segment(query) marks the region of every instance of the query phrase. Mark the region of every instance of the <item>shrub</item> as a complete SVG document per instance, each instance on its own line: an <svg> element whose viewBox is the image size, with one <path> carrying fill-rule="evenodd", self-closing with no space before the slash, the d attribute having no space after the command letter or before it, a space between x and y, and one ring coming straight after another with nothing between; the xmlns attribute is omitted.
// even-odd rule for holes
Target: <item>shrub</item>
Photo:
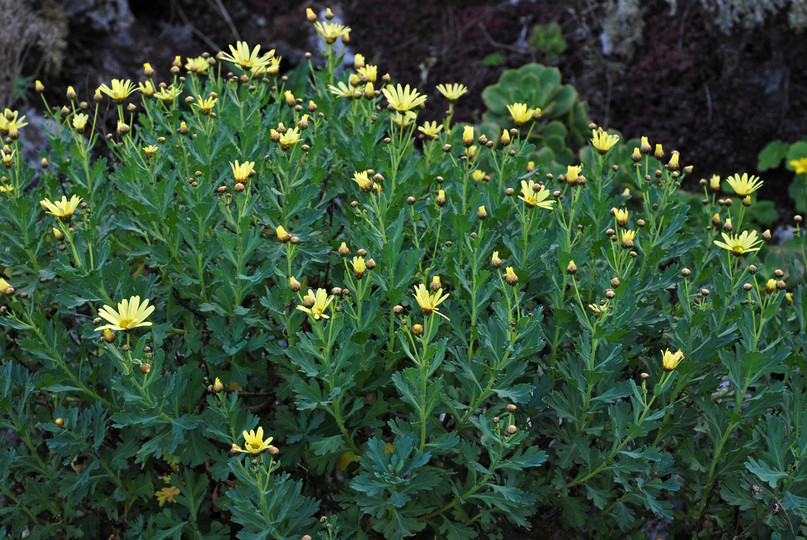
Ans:
<svg viewBox="0 0 807 540"><path fill-rule="evenodd" d="M103 87L86 108L72 95L51 117L50 147L39 174L22 160L15 134L25 120L6 112L2 205L0 420L4 433L0 454L1 530L10 536L53 537L245 538L512 537L531 527L539 535L637 536L651 517L666 519L669 535L721 536L729 531L804 532L807 432L804 397L806 289L777 270L752 266L765 243L747 225L743 204L729 223L724 199L689 209L676 194L689 168L646 143L633 152L634 191L613 184L617 136L595 130L586 160L555 176L527 164L535 145L515 129L498 144L479 142L472 126L416 125L423 94L391 84L371 65L336 78L333 43L350 30L326 21L319 25L327 68L310 70L310 81L295 96L278 74L279 59L240 43L227 55L189 59L183 82L179 58L165 88L119 81ZM97 120L111 101L117 132L103 138ZM730 182L748 205L759 182L739 177ZM535 121L529 106L511 107L517 124ZM443 88L450 99L461 99L462 88ZM477 175L480 159L491 165L489 174ZM104 142L110 157L95 157Z"/></svg>

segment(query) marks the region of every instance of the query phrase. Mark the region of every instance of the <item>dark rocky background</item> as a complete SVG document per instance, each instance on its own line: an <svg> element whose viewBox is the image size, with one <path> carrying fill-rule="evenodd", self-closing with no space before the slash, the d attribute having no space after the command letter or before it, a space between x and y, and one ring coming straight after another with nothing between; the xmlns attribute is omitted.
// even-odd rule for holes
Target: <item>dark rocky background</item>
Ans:
<svg viewBox="0 0 807 540"><path fill-rule="evenodd" d="M349 46L401 82L413 84L436 98L435 84L461 81L472 91L457 103L457 120L478 122L484 110L481 91L497 81L503 70L536 61L559 67L565 83L572 84L589 104L591 119L630 138L646 135L669 150L680 149L683 163L695 165L695 178L744 172L756 173L757 153L773 138L792 142L807 134L807 40L801 30L807 23L795 0L752 1L754 12L720 11L709 0L567 0L448 1L444 0L346 0L333 3L245 0L0 0L4 13L25 8L39 19L27 53L19 64L19 76L31 76L27 92L17 92L13 99L0 88L1 105L41 105L31 89L34 77L44 81L51 104L64 101L64 89L71 83L86 100L98 84L117 76L142 80L142 64L149 61L165 80L174 55L195 56L204 51L214 53L239 39L277 49L286 70L300 61L304 52L315 49L311 25L305 20L305 9L331 7L342 21L353 28ZM533 25L558 22L568 47L557 58L547 59L526 44ZM786 189L794 174L782 168L762 175L767 184L760 197L773 199L783 221L791 219L793 206ZM443 100L427 101L426 120L439 117ZM24 17L11 14L8 19L22 24ZM20 42L20 34L4 32L13 39ZM500 55L498 63L489 61L492 54Z"/></svg>

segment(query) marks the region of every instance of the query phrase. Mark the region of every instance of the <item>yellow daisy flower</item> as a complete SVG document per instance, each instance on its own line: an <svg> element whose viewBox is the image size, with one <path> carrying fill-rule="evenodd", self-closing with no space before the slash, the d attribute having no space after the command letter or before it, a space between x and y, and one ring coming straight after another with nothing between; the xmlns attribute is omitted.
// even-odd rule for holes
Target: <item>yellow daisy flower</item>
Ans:
<svg viewBox="0 0 807 540"><path fill-rule="evenodd" d="M254 169L254 162L248 161L241 163L237 160L236 159L234 163L230 161L230 164L234 179L238 183L245 183Z"/></svg>
<svg viewBox="0 0 807 540"><path fill-rule="evenodd" d="M144 83L138 83L138 89L143 95L147 97L151 97L155 94L156 90L153 81L149 79Z"/></svg>
<svg viewBox="0 0 807 540"><path fill-rule="evenodd" d="M209 115L215 105L217 101L216 97L209 96L209 97L205 99L193 104L194 106L198 108L200 112L204 115Z"/></svg>
<svg viewBox="0 0 807 540"><path fill-rule="evenodd" d="M140 300L140 296L132 296L131 298L122 300L117 306L117 310L105 304L98 312L99 316L110 323L96 328L95 331L101 331L107 329L113 330L128 331L135 328L143 326L150 326L153 324L144 320L154 311L155 306L149 306L149 300L145 299L141 304Z"/></svg>
<svg viewBox="0 0 807 540"><path fill-rule="evenodd" d="M64 196L59 200L52 202L48 199L44 199L39 202L45 211L53 215L63 221L69 221L81 201L79 197L73 194L69 200Z"/></svg>
<svg viewBox="0 0 807 540"><path fill-rule="evenodd" d="M595 149L601 154L603 154L610 150L619 140L619 135L609 134L601 129L599 130L592 130L592 137L591 142Z"/></svg>
<svg viewBox="0 0 807 540"><path fill-rule="evenodd" d="M366 77L368 82L373 83L377 82L377 65L364 65L366 66L357 69L357 72L360 77Z"/></svg>
<svg viewBox="0 0 807 540"><path fill-rule="evenodd" d="M456 101L463 95L468 92L467 87L462 84L455 83L451 84L439 84L435 87L445 98L452 102Z"/></svg>
<svg viewBox="0 0 807 540"><path fill-rule="evenodd" d="M419 93L417 89L411 88L408 84L404 87L399 84L396 86L388 85L382 92L394 110L400 113L404 114L408 117L413 118L417 115L411 110L418 107L426 101L426 96Z"/></svg>
<svg viewBox="0 0 807 540"><path fill-rule="evenodd" d="M243 431L243 436L245 440L245 449L239 449L240 452L256 455L260 454L267 449L268 449L274 437L269 437L264 440L263 436L264 432L262 427L258 427L257 430Z"/></svg>
<svg viewBox="0 0 807 540"><path fill-rule="evenodd" d="M361 278L365 274L366 270L366 263L364 258L356 256L352 261L352 266L354 274L357 278Z"/></svg>
<svg viewBox="0 0 807 540"><path fill-rule="evenodd" d="M551 209L555 200L548 200L551 194L543 185L536 192L535 188L537 185L531 180L521 180L521 194L519 195L519 199L523 200L528 207L532 208L536 207L546 209Z"/></svg>
<svg viewBox="0 0 807 540"><path fill-rule="evenodd" d="M426 137L430 139L436 139L443 128L443 124L439 124L435 121L431 122L426 121L422 126L418 127L418 131L420 131Z"/></svg>
<svg viewBox="0 0 807 540"><path fill-rule="evenodd" d="M620 209L614 208L614 217L617 224L621 226L625 226L627 224L629 213L627 209Z"/></svg>
<svg viewBox="0 0 807 540"><path fill-rule="evenodd" d="M794 168L796 174L800 174L807 173L807 157L804 157L797 160L791 160L789 163L790 166Z"/></svg>
<svg viewBox="0 0 807 540"><path fill-rule="evenodd" d="M322 22L314 22L315 31L328 43L333 43L337 38L348 36L352 28L328 21Z"/></svg>
<svg viewBox="0 0 807 540"><path fill-rule="evenodd" d="M536 117L540 116L541 112L540 108L531 108L523 103L515 103L507 106L508 112L510 113L511 117L516 125L522 125L532 120Z"/></svg>
<svg viewBox="0 0 807 540"><path fill-rule="evenodd" d="M105 94L117 103L121 103L126 100L127 97L137 90L131 80L113 79L110 87L103 83L98 89L100 92Z"/></svg>
<svg viewBox="0 0 807 540"><path fill-rule="evenodd" d="M448 298L449 294L442 295L442 288L438 289L435 293L429 294L427 287L422 283L414 287L415 291L414 297L424 314L436 313L447 320L451 320L436 309L438 305Z"/></svg>
<svg viewBox="0 0 807 540"><path fill-rule="evenodd" d="M739 256L745 253L759 250L761 247L762 240L758 238L756 231L744 231L739 235L729 235L724 232L722 235L724 242L715 240L714 244L724 249L731 251L735 256Z"/></svg>
<svg viewBox="0 0 807 540"><path fill-rule="evenodd" d="M229 44L230 54L224 53L223 51L219 53L219 58L234 64L241 68L245 72L261 68L265 68L270 58L266 56L259 56L260 45L257 45L250 51L248 44L242 41L238 41L235 47Z"/></svg>
<svg viewBox="0 0 807 540"><path fill-rule="evenodd" d="M329 92L337 96L346 98L347 99L355 99L355 90L349 85L343 81L339 81L336 86L332 85L328 85Z"/></svg>
<svg viewBox="0 0 807 540"><path fill-rule="evenodd" d="M287 130L286 132L282 134L279 140L282 149L285 150L297 143L301 140L300 134L300 130L296 127Z"/></svg>
<svg viewBox="0 0 807 540"><path fill-rule="evenodd" d="M75 129L79 132L83 132L86 127L87 122L89 118L87 114L81 113L76 113L72 119L72 124Z"/></svg>
<svg viewBox="0 0 807 540"><path fill-rule="evenodd" d="M325 314L325 312L333 300L334 296L328 296L325 289L319 288L315 294L310 288L307 294L303 299L304 306L297 306L297 309L305 312L314 317L315 321L321 318L329 318L329 316Z"/></svg>
<svg viewBox="0 0 807 540"><path fill-rule="evenodd" d="M206 58L202 56L199 56L195 58L186 58L187 62L184 67L190 72L200 74L206 72L209 66L208 62Z"/></svg>
<svg viewBox="0 0 807 540"><path fill-rule="evenodd" d="M155 97L170 104L174 102L181 93L182 91L182 85L176 86L176 88L173 84L155 93L154 96Z"/></svg>
<svg viewBox="0 0 807 540"><path fill-rule="evenodd" d="M373 187L373 181L369 177L368 171L364 171L362 172L354 172L352 180L357 183L360 189L365 192L371 191Z"/></svg>
<svg viewBox="0 0 807 540"><path fill-rule="evenodd" d="M743 173L742 176L736 174L726 179L727 182L739 197L746 197L761 187L764 183L759 178L753 175L749 177L748 173Z"/></svg>
<svg viewBox="0 0 807 540"><path fill-rule="evenodd" d="M662 364L665 371L673 371L684 358L683 354L680 350L672 354L669 349L663 352Z"/></svg>

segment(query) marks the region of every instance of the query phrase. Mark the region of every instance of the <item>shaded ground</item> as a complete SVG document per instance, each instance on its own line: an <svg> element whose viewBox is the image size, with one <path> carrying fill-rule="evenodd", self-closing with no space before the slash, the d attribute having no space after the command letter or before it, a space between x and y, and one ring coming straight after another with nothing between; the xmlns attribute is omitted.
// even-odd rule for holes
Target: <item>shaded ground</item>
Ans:
<svg viewBox="0 0 807 540"><path fill-rule="evenodd" d="M569 46L553 64L559 66L565 82L573 84L590 106L593 121L619 130L628 138L644 135L682 153L682 162L695 164L695 178L756 171L756 154L773 138L795 141L807 133L807 40L794 39L783 14L753 32L740 30L728 37L719 31L699 0L653 0L642 3L643 32L632 57L604 56L600 38L606 19L605 3L591 0L537 1L348 0L333 4L335 10L352 29L350 46L399 80L427 90L442 82L463 82L472 91L458 103L457 120L478 122L484 109L480 95L485 87L496 82L503 71L542 58L523 44L534 24L557 21ZM105 33L73 22L70 33L71 56L63 81L52 81L59 89L68 84L91 87L114 76L140 77L143 62L149 61L166 75L174 54L191 55L206 50L212 53L239 37L277 50L292 65L311 47L311 29L304 17L305 6L319 10L330 4L315 2L300 4L278 0L190 1L130 0L134 22L122 32ZM785 193L793 174L782 169L763 174L769 188L761 196L774 199L784 219L789 219L793 205ZM432 98L424 114L431 119L440 116L444 101ZM501 65L486 65L484 59L495 52L501 55Z"/></svg>

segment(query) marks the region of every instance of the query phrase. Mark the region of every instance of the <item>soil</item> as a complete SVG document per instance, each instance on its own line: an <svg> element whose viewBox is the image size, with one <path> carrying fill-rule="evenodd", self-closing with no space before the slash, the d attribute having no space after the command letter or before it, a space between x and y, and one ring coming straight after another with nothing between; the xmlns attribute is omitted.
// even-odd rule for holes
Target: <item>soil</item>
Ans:
<svg viewBox="0 0 807 540"><path fill-rule="evenodd" d="M486 86L496 83L502 72L537 60L559 67L565 83L572 84L589 106L593 122L619 131L627 138L644 136L682 153L682 163L695 165L694 179L743 172L756 173L757 153L774 138L792 142L807 134L807 40L794 39L784 15L769 18L765 26L749 31L740 28L730 35L722 34L700 0L653 0L641 3L645 26L632 56L605 56L601 41L607 2L538 0L460 1L432 0L345 0L331 4L310 1L301 4L279 0L243 0L196 2L189 0L129 0L134 22L124 33L105 34L72 24L69 40L72 54L61 81L52 81L48 87L60 89L69 84L91 88L115 76L140 77L144 61L165 72L176 54L191 56L206 50L213 53L240 38L278 51L288 68L301 61L303 53L312 48L311 26L305 19L306 6L318 12L330 4L344 23L352 27L350 46L396 80L432 90L424 115L425 119L439 119L444 102L433 89L440 82L463 82L471 91L456 104L455 119L478 123L485 108L480 95ZM550 62L524 44L533 25L558 22L568 46L558 58ZM786 190L794 174L782 168L762 174L767 186L759 195L774 200L783 221L791 219L794 208ZM495 65L484 60L496 52L501 62Z"/></svg>

